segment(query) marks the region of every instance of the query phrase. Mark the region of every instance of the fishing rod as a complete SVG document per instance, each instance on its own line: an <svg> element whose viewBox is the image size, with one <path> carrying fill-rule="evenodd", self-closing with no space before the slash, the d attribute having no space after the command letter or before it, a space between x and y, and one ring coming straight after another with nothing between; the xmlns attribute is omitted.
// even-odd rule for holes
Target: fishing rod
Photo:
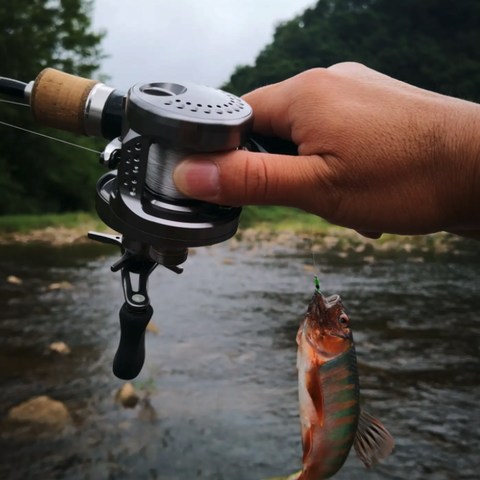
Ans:
<svg viewBox="0 0 480 480"><path fill-rule="evenodd" d="M245 101L225 91L191 83L158 82L133 85L126 93L99 82L47 68L29 83L0 77L0 93L29 106L34 118L39 124L75 133L110 140L100 155L100 162L110 170L98 180L96 187L96 210L101 220L119 235L88 232L89 239L120 247L121 257L110 267L113 272L120 271L125 301L120 309L120 342L113 361L113 373L121 379L133 379L141 372L145 358L145 329L153 314L148 293L148 278L159 264L179 275L183 270L181 266L187 259L189 248L216 244L231 238L237 231L241 208L220 205L189 199L176 188L172 177L175 167L190 153L200 152L204 153L246 148L256 151L297 154L297 146L284 140L253 135L251 131L253 119L252 109Z"/></svg>

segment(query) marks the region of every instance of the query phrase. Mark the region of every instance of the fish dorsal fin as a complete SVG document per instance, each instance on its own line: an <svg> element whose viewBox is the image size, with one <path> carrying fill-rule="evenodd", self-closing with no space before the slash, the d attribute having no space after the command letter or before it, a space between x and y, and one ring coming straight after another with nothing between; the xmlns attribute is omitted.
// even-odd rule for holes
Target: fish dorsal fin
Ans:
<svg viewBox="0 0 480 480"><path fill-rule="evenodd" d="M395 444L394 439L381 422L366 412L362 410L360 416L356 436L354 442L354 447L358 456L367 468L370 468L376 464L382 459L387 457L393 451Z"/></svg>

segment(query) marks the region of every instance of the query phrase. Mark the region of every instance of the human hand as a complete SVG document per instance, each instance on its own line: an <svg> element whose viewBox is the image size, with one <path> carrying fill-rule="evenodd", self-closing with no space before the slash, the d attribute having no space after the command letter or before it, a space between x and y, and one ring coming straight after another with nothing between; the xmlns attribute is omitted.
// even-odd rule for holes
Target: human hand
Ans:
<svg viewBox="0 0 480 480"><path fill-rule="evenodd" d="M191 197L215 203L233 205L260 204L285 205L299 208L318 215L333 223L358 230L368 236L377 237L383 232L406 234L428 233L443 230L469 231L480 226L480 105L426 91L393 79L359 64L343 63L324 69L310 70L285 81L253 91L244 97L254 110L254 131L261 134L291 140L298 145L298 157L242 151L192 156L178 166L173 174L178 190Z"/></svg>

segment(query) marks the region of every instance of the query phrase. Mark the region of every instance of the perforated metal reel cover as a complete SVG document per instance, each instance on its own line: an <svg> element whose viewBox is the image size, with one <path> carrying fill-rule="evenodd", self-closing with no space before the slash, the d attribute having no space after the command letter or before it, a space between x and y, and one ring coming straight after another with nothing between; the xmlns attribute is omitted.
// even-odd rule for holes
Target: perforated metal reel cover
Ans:
<svg viewBox="0 0 480 480"><path fill-rule="evenodd" d="M246 102L232 94L213 88L185 82L179 83L162 82L158 83L137 84L130 89L127 96L126 111L129 128L142 135L153 138L152 140L174 148L182 148L201 152L231 150L244 144L249 133L253 119L252 109Z"/></svg>

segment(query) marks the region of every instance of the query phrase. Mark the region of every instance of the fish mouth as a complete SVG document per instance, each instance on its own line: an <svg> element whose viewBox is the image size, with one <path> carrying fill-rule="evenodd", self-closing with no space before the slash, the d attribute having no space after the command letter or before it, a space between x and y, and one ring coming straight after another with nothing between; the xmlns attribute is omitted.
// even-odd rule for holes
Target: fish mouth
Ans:
<svg viewBox="0 0 480 480"><path fill-rule="evenodd" d="M325 306L328 308L332 306L340 301L340 295L336 294L334 295L332 295L326 298L325 299Z"/></svg>
<svg viewBox="0 0 480 480"><path fill-rule="evenodd" d="M309 305L309 310L318 310L318 312L324 312L332 307L337 304L341 302L341 297L337 294L326 297L320 292L315 292L315 293Z"/></svg>

